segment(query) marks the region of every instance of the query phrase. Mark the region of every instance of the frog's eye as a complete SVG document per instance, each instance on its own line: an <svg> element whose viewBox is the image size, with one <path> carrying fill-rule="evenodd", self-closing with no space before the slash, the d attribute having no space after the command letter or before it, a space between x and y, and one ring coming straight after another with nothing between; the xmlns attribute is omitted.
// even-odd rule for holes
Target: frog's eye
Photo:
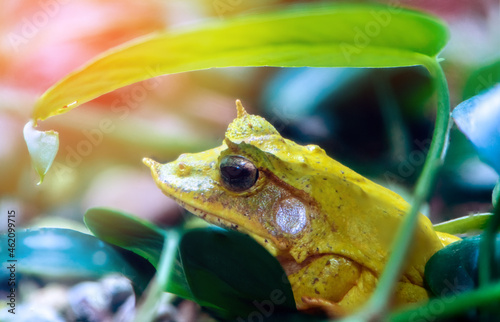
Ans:
<svg viewBox="0 0 500 322"><path fill-rule="evenodd" d="M222 158L220 165L220 172L223 185L230 190L237 192L241 192L250 188L255 184L259 176L259 172L255 165L252 162L245 158L240 156L229 155Z"/></svg>

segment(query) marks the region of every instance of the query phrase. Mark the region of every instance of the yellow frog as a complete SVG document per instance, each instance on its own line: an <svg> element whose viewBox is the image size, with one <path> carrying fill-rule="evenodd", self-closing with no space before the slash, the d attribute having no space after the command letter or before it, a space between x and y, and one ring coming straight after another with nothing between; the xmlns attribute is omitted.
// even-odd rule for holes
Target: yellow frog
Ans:
<svg viewBox="0 0 500 322"><path fill-rule="evenodd" d="M287 274L299 310L321 308L338 315L351 313L361 306L371 295L386 264L395 234L410 206L399 195L365 178L327 156L321 148L315 145L302 146L281 137L275 128L262 117L248 114L237 100L237 117L228 127L223 144L219 147L196 154L182 154L175 162L160 164L150 159L144 159L144 163L150 167L155 181L165 194L196 215L213 224L237 230L250 235L278 259ZM426 216L420 215L411 252L403 276L397 285L393 306L416 302L429 298L423 283L424 266L431 256L445 245L459 238L435 232Z"/></svg>

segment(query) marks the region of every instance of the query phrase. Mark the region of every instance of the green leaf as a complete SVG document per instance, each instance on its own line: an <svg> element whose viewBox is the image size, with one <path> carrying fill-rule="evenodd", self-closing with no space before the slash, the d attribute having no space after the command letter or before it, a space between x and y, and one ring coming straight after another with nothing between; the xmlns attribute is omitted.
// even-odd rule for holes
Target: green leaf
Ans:
<svg viewBox="0 0 500 322"><path fill-rule="evenodd" d="M34 120L43 120L51 116L64 113L96 97L129 84L161 75L219 67L243 66L318 67L390 67L420 65L428 65L447 43L448 32L444 23L425 14L401 9L396 6L386 6L366 4L328 4L324 5L304 5L284 10L205 23L192 27L158 34L135 40L104 53L61 80L42 95L36 104L33 116Z"/></svg>
<svg viewBox="0 0 500 322"><path fill-rule="evenodd" d="M43 229L16 231L14 254L13 258L6 257L10 253L7 249L12 241L7 234L0 235L0 250L2 267L6 267L10 264L9 259L16 259L16 273L49 279L66 280L77 280L96 279L111 273L120 273L129 278L139 291L143 291L154 273L154 269L148 262L132 253L124 250L120 251L92 236L74 230L53 228L41 228ZM0 272L0 281L8 281L10 271L3 268Z"/></svg>
<svg viewBox="0 0 500 322"><path fill-rule="evenodd" d="M434 225L434 229L437 231L451 234L455 235L460 234L464 234L472 232L478 232L483 230L487 226L489 218L493 215L490 213L483 213L481 214L475 214L454 219Z"/></svg>
<svg viewBox="0 0 500 322"><path fill-rule="evenodd" d="M462 292L472 290L478 286L478 259L480 240L480 236L474 236L449 245L435 253L428 261L425 268L425 281L434 295L438 296L455 295Z"/></svg>
<svg viewBox="0 0 500 322"><path fill-rule="evenodd" d="M107 208L92 208L87 210L84 216L84 222L92 233L100 239L106 242L123 248L133 252L145 258L156 268L162 251L165 232L161 229L148 221L127 213Z"/></svg>
<svg viewBox="0 0 500 322"><path fill-rule="evenodd" d="M484 237L480 236L469 237L459 242L453 243L435 253L428 261L425 268L425 282L431 291L435 296L440 297L440 301L447 304L446 306L450 305L446 310L451 313L457 314L472 306L456 305L454 300L449 301L458 297L460 293L465 293L470 294L470 302L474 301L476 306L483 305L486 301L491 302L495 297L497 303L500 296L499 290L490 292L489 298L478 292L482 291L487 292L488 288L495 282L497 282L500 275L500 239L500 235L497 235L492 238L493 247L487 249L492 251L487 255L491 256L491 271L492 279L485 283L481 282L480 270L482 265L479 253L483 251L482 245ZM482 302L472 298L477 296L481 296ZM436 313L441 313L445 310L444 307ZM472 291L476 289L479 289L476 295ZM498 320L499 315L497 312L496 319L491 320ZM492 306L496 311L498 306ZM486 311L490 312L490 307Z"/></svg>
<svg viewBox="0 0 500 322"><path fill-rule="evenodd" d="M54 131L39 131L34 128L32 120L25 125L23 132L25 141L34 167L40 178L39 185L43 182L45 175L50 168L59 148L59 140L58 133Z"/></svg>
<svg viewBox="0 0 500 322"><path fill-rule="evenodd" d="M278 261L261 246L250 237L234 231L229 231L218 228L196 229L185 233L180 245L180 253L186 276L192 292L198 303L209 308L222 318L234 318L238 316L246 320L252 312L258 312L266 317L280 312L295 311L295 303L292 291L286 275Z"/></svg>
<svg viewBox="0 0 500 322"><path fill-rule="evenodd" d="M463 92L463 100L469 99L473 96L477 95L486 90L492 87L496 84L500 83L500 60L497 60L474 70L468 78Z"/></svg>
<svg viewBox="0 0 500 322"><path fill-rule="evenodd" d="M130 214L116 210L105 208L90 208L85 214L84 221L88 228L95 236L104 241L131 251L145 258L157 269L158 266L164 242L165 234L168 233L152 223L148 221ZM174 264L173 273L164 288L165 291L173 293L184 298L194 300L185 278L184 271L178 257Z"/></svg>

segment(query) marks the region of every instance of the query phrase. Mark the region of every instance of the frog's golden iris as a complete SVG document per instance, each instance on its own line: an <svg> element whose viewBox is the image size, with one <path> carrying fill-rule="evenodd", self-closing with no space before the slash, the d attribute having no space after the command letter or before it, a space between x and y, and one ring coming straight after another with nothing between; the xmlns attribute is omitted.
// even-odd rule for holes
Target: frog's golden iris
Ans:
<svg viewBox="0 0 500 322"><path fill-rule="evenodd" d="M175 161L163 165L149 159L143 160L151 169L154 179L163 192L174 199L191 212L214 224L238 230L251 236L277 258L288 275L299 311L318 308L340 315L356 311L371 295L386 264L394 237L410 206L399 195L365 178L327 156L321 148L314 145L302 146L281 137L274 127L261 117L248 114L237 100L238 117L229 125L222 146L195 154L183 154ZM421 301L429 298L423 280L425 264L433 254L445 245L459 239L453 236L435 232L429 220L420 214L412 247L403 275L396 288L393 302L394 306Z"/></svg>

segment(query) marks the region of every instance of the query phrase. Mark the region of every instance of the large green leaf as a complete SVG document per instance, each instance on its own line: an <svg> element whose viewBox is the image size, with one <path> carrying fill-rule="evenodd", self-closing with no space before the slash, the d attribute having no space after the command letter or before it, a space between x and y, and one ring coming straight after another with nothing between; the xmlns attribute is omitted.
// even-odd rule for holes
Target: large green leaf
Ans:
<svg viewBox="0 0 500 322"><path fill-rule="evenodd" d="M184 235L180 245L180 252L185 273L192 292L198 303L209 308L218 315L225 318L234 318L238 316L246 320L254 312L267 318L288 312L295 311L295 301L286 275L278 261L254 240L250 237L234 231L229 231L218 228L204 228L190 231Z"/></svg>
<svg viewBox="0 0 500 322"><path fill-rule="evenodd" d="M107 208L92 208L87 210L84 216L84 221L88 228L95 236L104 241L131 251L147 259L153 266L157 267L160 255L162 250L165 232L150 222L127 213Z"/></svg>
<svg viewBox="0 0 500 322"><path fill-rule="evenodd" d="M153 35L133 41L104 53L62 79L41 96L36 105L33 115L35 121L66 112L98 96L129 84L161 75L218 67L243 66L274 66L295 67L300 66L323 67L388 67L425 65L441 51L448 38L447 28L442 22L425 14L401 9L396 6L332 4L324 5L305 5L268 13L263 13L201 24L187 28Z"/></svg>
<svg viewBox="0 0 500 322"><path fill-rule="evenodd" d="M133 252L145 258L157 269L160 260L166 232L157 226L148 221L127 213L116 210L105 208L91 208L85 213L84 220L87 226L95 236L109 243L123 248ZM174 263L173 272L163 290L179 295L184 298L194 300L187 284L183 269L178 258Z"/></svg>
<svg viewBox="0 0 500 322"><path fill-rule="evenodd" d="M461 314L475 320L478 318L477 310L469 310L475 309L487 302L498 302L499 294L498 290L491 292L488 288L493 283L490 283L479 289L476 295L472 291L479 288L479 254L480 250L481 236L474 236L449 245L435 253L426 264L425 271L425 282L431 292L437 297L434 301L440 301L440 309L434 312L431 309L430 313L439 315L448 310L448 316ZM494 237L495 249L491 259L495 262L493 274L496 278L500 272L500 266L496 265L500 262L500 235ZM466 305L457 305L458 299L461 293L468 294L471 300ZM415 310L412 316L416 316L426 309ZM498 311L495 316L491 321L498 320ZM482 291L490 294L481 295ZM401 316L407 316L410 314L403 314ZM475 306L469 304L475 302ZM467 313L463 311L469 309ZM432 319L437 319L433 315Z"/></svg>
<svg viewBox="0 0 500 322"><path fill-rule="evenodd" d="M430 258L425 267L425 280L429 288L435 296L445 296L471 290L478 286L478 260L480 236L475 236L449 245L436 253Z"/></svg>

